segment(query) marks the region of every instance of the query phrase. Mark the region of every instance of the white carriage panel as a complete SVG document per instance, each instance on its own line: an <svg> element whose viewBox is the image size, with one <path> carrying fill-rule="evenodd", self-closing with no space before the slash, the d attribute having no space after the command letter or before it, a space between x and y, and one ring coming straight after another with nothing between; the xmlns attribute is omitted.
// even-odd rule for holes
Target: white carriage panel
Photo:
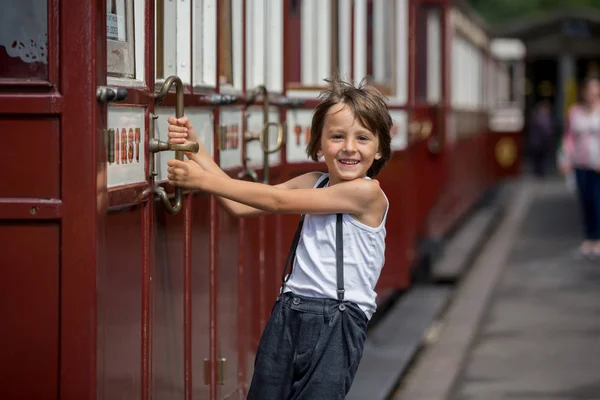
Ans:
<svg viewBox="0 0 600 400"><path fill-rule="evenodd" d="M135 66L136 74L136 81L145 82L145 18L146 0L134 0L134 16L140 16L135 19L134 29L135 35L135 57L137 61Z"/></svg>
<svg viewBox="0 0 600 400"><path fill-rule="evenodd" d="M216 0L194 0L192 12L193 24L192 30L193 34L193 51L192 58L194 66L193 71L193 85L197 87L200 86L207 86L212 87L216 86L216 70L217 48L216 37L217 39L217 27Z"/></svg>
<svg viewBox="0 0 600 400"><path fill-rule="evenodd" d="M427 58L428 62L427 69L427 101L431 104L438 104L441 100L441 76L442 72L441 45L441 31L440 10L437 8L428 10L427 21Z"/></svg>
<svg viewBox="0 0 600 400"><path fill-rule="evenodd" d="M293 163L305 162L310 161L306 153L306 147L309 142L310 136L310 129L312 120L313 110L308 110L299 109L297 110L288 110L286 118L287 124L286 154L288 163Z"/></svg>
<svg viewBox="0 0 600 400"><path fill-rule="evenodd" d="M233 87L238 90L242 90L243 76L243 65L242 61L243 45L243 31L242 29L243 25L242 0L232 0L232 53L233 61L232 59L233 69Z"/></svg>
<svg viewBox="0 0 600 400"><path fill-rule="evenodd" d="M318 75L319 67L318 61L319 48L318 50L320 33L318 14L318 0L304 0L301 4L301 81L303 85L312 86L318 84Z"/></svg>
<svg viewBox="0 0 600 400"><path fill-rule="evenodd" d="M220 115L220 122L219 129L217 133L218 140L220 140L220 166L223 170L242 166L242 112L240 108L235 109L221 110Z"/></svg>
<svg viewBox="0 0 600 400"><path fill-rule="evenodd" d="M479 49L471 44L470 46L472 62L472 83L473 87L472 100L473 100L472 107L479 110L481 102L481 95L480 97L481 89L481 81L480 58L480 54Z"/></svg>
<svg viewBox="0 0 600 400"><path fill-rule="evenodd" d="M246 116L247 118L247 132L252 135L259 135L263 128L263 114L262 107L253 106L248 108ZM246 153L247 165L253 168L262 168L263 164L263 153L261 144L256 140L247 143ZM273 126L269 128L269 148L271 149L275 147L277 140L277 133L276 128ZM269 159L269 165L272 166L279 165L281 162L280 151L268 155ZM272 108L269 113L269 122L279 122L279 113L276 108Z"/></svg>
<svg viewBox="0 0 600 400"><path fill-rule="evenodd" d="M172 45L172 44L177 42L177 4L174 2L164 2L164 7L163 14L164 18L163 25L164 29L163 44L164 42L163 53L164 67L163 65L164 76L160 77L157 77L158 79L165 78L169 76L177 74L177 47Z"/></svg>
<svg viewBox="0 0 600 400"><path fill-rule="evenodd" d="M190 40L192 36L191 31L191 20L189 16L190 4L190 0L180 0L176 2L177 4L177 18L176 22L177 36L176 35L177 63L176 74L179 76L183 83L187 85L191 84L191 45ZM167 45L172 42L166 42L165 44Z"/></svg>
<svg viewBox="0 0 600 400"><path fill-rule="evenodd" d="M464 102L467 108L472 110L475 106L476 102L476 81L475 60L473 48L470 42L464 41L465 51L467 63L467 67L465 73L463 77L463 82L467 83L468 90L465 97Z"/></svg>
<svg viewBox="0 0 600 400"><path fill-rule="evenodd" d="M352 71L351 46L352 46L351 29L352 15L351 0L339 0L338 27L338 35L339 41L338 45L339 53L339 57L338 64L340 73L344 76L350 76Z"/></svg>
<svg viewBox="0 0 600 400"><path fill-rule="evenodd" d="M265 36L266 46L266 73L265 80L268 91L280 93L283 91L283 3L279 0L268 0L266 12L267 20Z"/></svg>
<svg viewBox="0 0 600 400"><path fill-rule="evenodd" d="M199 140L211 156L213 155L213 123L212 112L204 109L187 108L184 113L193 125ZM154 121L155 129L154 137L162 141L168 141L168 117L175 116L175 108L171 107L156 107L155 114L159 117ZM168 161L175 158L175 151L164 151L155 154L156 169L158 173L156 180L167 180L167 175Z"/></svg>
<svg viewBox="0 0 600 400"><path fill-rule="evenodd" d="M466 62L466 67L463 71L462 81L466 85L467 89L464 93L463 103L464 107L468 109L472 108L474 95L473 94L474 79L473 70L473 61L470 43L463 39L464 58Z"/></svg>
<svg viewBox="0 0 600 400"><path fill-rule="evenodd" d="M470 64L470 92L469 105L471 109L476 109L478 101L477 90L477 61L475 49L471 43L468 44L468 49Z"/></svg>
<svg viewBox="0 0 600 400"><path fill-rule="evenodd" d="M386 7L385 0L373 0L373 54L369 55L373 60L373 77L376 82L385 82L387 77L386 74L386 56L389 56L389 51L386 51L386 44L390 42L393 39L386 36L385 28L386 24Z"/></svg>
<svg viewBox="0 0 600 400"><path fill-rule="evenodd" d="M365 0L355 0L354 27L354 79L355 83L359 83L366 75L367 71L366 69L367 51L366 47L367 29L367 6Z"/></svg>
<svg viewBox="0 0 600 400"><path fill-rule="evenodd" d="M315 31L316 35L313 36L313 48L316 49L316 61L317 69L314 83L317 85L322 85L324 84L323 80L330 77L332 69L331 66L331 19L331 2L329 1L316 0L316 9L317 17L312 21L317 21L317 28Z"/></svg>
<svg viewBox="0 0 600 400"><path fill-rule="evenodd" d="M144 169L145 163L145 107L117 107L109 106L107 116L107 129L112 130L115 148L114 151L115 161L107 164L107 184L109 188L116 186L146 181Z"/></svg>
<svg viewBox="0 0 600 400"><path fill-rule="evenodd" d="M248 0L246 6L246 33L247 37L246 44L246 83L249 90L259 85L265 85L265 16L266 0Z"/></svg>
<svg viewBox="0 0 600 400"><path fill-rule="evenodd" d="M461 49L460 40L457 36L453 36L451 46L452 47L451 54L451 104L453 108L460 107L461 103L462 93L465 87L461 87L461 77L462 73L461 68L461 55L462 57Z"/></svg>
<svg viewBox="0 0 600 400"><path fill-rule="evenodd" d="M496 104L496 92L497 82L496 84L497 75L496 66L493 58L488 59L489 71L489 75L487 80L488 84L488 105L489 109L493 109Z"/></svg>
<svg viewBox="0 0 600 400"><path fill-rule="evenodd" d="M392 151L399 151L405 149L408 145L408 133L407 124L408 119L407 112L403 110L390 110L390 114L392 118L393 122L391 133L391 147Z"/></svg>
<svg viewBox="0 0 600 400"><path fill-rule="evenodd" d="M409 34L408 11L409 9L408 4L409 0L396 0L396 16L395 20L396 32L396 84L395 97L400 104L408 102L408 42Z"/></svg>
<svg viewBox="0 0 600 400"><path fill-rule="evenodd" d="M290 98L316 99L318 99L319 96L321 92L320 90L289 90L286 92L286 96Z"/></svg>
<svg viewBox="0 0 600 400"><path fill-rule="evenodd" d="M483 56L482 52L479 48L475 48L477 81L476 79L477 87L477 109L482 110L485 106L483 96L484 77L483 74Z"/></svg>

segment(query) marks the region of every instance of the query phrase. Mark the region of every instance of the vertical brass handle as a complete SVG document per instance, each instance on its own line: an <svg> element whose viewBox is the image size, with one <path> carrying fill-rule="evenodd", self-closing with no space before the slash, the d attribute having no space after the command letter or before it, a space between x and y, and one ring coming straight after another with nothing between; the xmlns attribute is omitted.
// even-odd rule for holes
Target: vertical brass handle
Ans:
<svg viewBox="0 0 600 400"><path fill-rule="evenodd" d="M269 154L276 152L280 150L283 144L284 136L284 131L282 123L272 122L266 122L261 133L260 140L261 145L264 153ZM269 149L269 139L268 141L269 136L268 131L270 126L277 127L277 141L273 149Z"/></svg>
<svg viewBox="0 0 600 400"><path fill-rule="evenodd" d="M270 169L268 155L279 151L284 143L285 138L283 125L281 123L269 121L269 117L270 97L266 87L263 85L259 85L252 93L248 100L248 104L252 104L256 99L258 95L263 95L263 127L258 137L263 153L263 183L268 184L269 182L269 175ZM269 128L274 126L277 130L277 140L275 146L271 149L269 146ZM251 135L245 135L244 144L248 142L256 139L256 137Z"/></svg>
<svg viewBox="0 0 600 400"><path fill-rule="evenodd" d="M180 78L176 76L170 76L165 81L159 92L155 96L155 103L160 103L167 95L172 85L176 84L176 118L180 118L184 116L184 91L182 82ZM153 153L170 150L175 151L175 159L183 161L184 151L192 152L196 153L199 149L198 143L194 143L182 145L161 141L152 137L149 143L149 151ZM181 209L183 202L183 190L179 187L176 188L175 197L175 201L173 205L169 201L168 196L164 188L154 185L154 193L160 198L168 213L173 215L178 213Z"/></svg>

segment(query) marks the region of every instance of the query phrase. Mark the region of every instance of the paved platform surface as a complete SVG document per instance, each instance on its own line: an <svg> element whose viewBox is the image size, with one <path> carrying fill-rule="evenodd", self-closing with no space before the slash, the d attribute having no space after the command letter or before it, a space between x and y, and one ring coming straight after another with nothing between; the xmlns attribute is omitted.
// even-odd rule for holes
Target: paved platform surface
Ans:
<svg viewBox="0 0 600 400"><path fill-rule="evenodd" d="M512 212L512 226L501 227L469 273L445 319L440 322L442 326L438 339L426 348L394 397L398 399L427 400L600 400L600 261L578 260L573 254L581 238L581 227L578 206L574 194L567 193L563 182L557 178L540 183L529 180L521 181L520 212ZM489 287L488 293L475 293L483 286ZM470 324L474 327L470 333L464 329ZM499 262L495 273L490 265ZM480 318L471 315L480 312Z"/></svg>

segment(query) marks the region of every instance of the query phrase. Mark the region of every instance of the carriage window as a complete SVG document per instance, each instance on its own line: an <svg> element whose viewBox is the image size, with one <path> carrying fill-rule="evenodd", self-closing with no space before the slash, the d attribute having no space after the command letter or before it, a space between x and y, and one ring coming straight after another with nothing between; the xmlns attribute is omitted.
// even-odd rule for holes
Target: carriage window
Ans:
<svg viewBox="0 0 600 400"><path fill-rule="evenodd" d="M19 0L2 6L2 12L0 12L0 79L31 79L48 80L48 60L47 56L48 34L47 21L48 17L47 10L47 0Z"/></svg>
<svg viewBox="0 0 600 400"><path fill-rule="evenodd" d="M190 0L172 1L160 0L156 0L155 43L156 79L161 80L173 75L179 76L184 84L191 84L191 20L190 16L191 6ZM202 6L205 2L199 1L196 3Z"/></svg>
<svg viewBox="0 0 600 400"><path fill-rule="evenodd" d="M220 5L218 19L219 41L218 45L219 63L219 72L218 70L219 83L221 87L232 87L241 90L242 72L241 56L242 56L242 0L221 0Z"/></svg>
<svg viewBox="0 0 600 400"><path fill-rule="evenodd" d="M436 5L424 4L419 6L417 13L416 60L416 88L415 92L417 100L424 101L432 104L439 103L441 96L441 46L440 7Z"/></svg>
<svg viewBox="0 0 600 400"><path fill-rule="evenodd" d="M219 12L219 79L219 83L223 85L233 83L233 65L232 42L232 17L231 0L222 0Z"/></svg>
<svg viewBox="0 0 600 400"><path fill-rule="evenodd" d="M316 0L292 0L290 4L286 22L287 36L290 42L286 47L286 55L289 62L289 69L287 79L288 88L297 89L320 87L326 82L322 81L338 71L344 74L349 74L351 69L350 49L351 43L351 29L350 25L351 13L351 7L345 2L334 0L328 2Z"/></svg>
<svg viewBox="0 0 600 400"><path fill-rule="evenodd" d="M217 0L192 0L192 13L193 27L192 25L193 47L192 61L193 67L193 83L194 87L205 86L215 87L216 83L216 64L217 44L216 40L217 34L216 26L217 16ZM177 37L178 45L178 52L183 53L190 48L189 37L189 33L184 32L180 32L181 27L178 27ZM189 21L189 11L182 10L181 15L181 22ZM177 54L180 67L184 67L181 63L186 61L180 59L179 54Z"/></svg>
<svg viewBox="0 0 600 400"><path fill-rule="evenodd" d="M133 7L133 0L110 0L106 2L107 8L106 22L107 26L107 72L108 76L132 79L136 79L135 39L133 17L134 12Z"/></svg>
<svg viewBox="0 0 600 400"><path fill-rule="evenodd" d="M391 88L394 87L394 74L396 47L395 38L394 19L396 14L395 9L395 2L391 2L386 0L368 0L367 5L367 33L366 42L367 50L367 75L369 80L387 94L391 94Z"/></svg>

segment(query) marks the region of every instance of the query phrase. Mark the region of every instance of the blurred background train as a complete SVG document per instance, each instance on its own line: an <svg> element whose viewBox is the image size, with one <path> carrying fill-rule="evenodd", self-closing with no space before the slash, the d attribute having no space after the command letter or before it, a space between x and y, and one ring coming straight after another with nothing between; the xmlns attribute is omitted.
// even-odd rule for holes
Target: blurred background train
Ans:
<svg viewBox="0 0 600 400"><path fill-rule="evenodd" d="M312 112L325 79L337 71L358 83L363 77L387 95L394 122L391 161L378 178L390 201L386 261L377 289L379 305L409 289L430 255L426 243L442 242L489 188L521 171L525 48L519 40L492 37L479 17L461 0L22 0L5 7L0 47L0 126L5 146L0 191L0 257L4 279L0 279L2 355L0 397L4 399L192 399L243 398L251 376L255 349L278 290L281 273L298 217L285 214L238 221L219 208L215 198L199 192L179 193L165 184L166 163L175 153L161 150L160 141L166 141L166 117L178 113L189 117L217 162L231 177L275 184L325 165L307 160L305 150Z"/></svg>

